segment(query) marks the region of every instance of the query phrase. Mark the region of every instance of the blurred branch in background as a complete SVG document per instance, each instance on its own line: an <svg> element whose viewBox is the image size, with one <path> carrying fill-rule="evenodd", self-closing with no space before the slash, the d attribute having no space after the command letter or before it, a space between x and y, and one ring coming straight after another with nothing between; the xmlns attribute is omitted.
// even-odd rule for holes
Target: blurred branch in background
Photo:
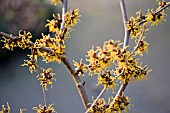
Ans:
<svg viewBox="0 0 170 113"><path fill-rule="evenodd" d="M0 16L1 14L0 23L0 31L17 35L19 30L23 30L30 31L34 36L34 40L41 37L41 32L47 32L47 27L46 29L44 25L47 23L47 18L51 18L51 16L54 12L56 14L58 13L58 9L55 7L51 5L46 3L48 1L44 0L0 0ZM2 48L2 43L0 43L0 61L3 65L3 61L7 65L10 60L10 58L14 58L15 55L18 56L20 55L17 55L19 50L17 49L12 53L8 51L4 51ZM27 51L23 51L22 54L23 54ZM14 55L11 55L12 54Z"/></svg>

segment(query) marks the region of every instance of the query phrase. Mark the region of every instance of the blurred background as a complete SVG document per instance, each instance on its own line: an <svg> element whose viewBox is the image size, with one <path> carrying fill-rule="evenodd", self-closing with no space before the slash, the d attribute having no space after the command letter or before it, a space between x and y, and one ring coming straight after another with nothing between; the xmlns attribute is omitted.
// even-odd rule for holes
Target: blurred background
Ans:
<svg viewBox="0 0 170 113"><path fill-rule="evenodd" d="M150 28L150 30L146 35L147 39L145 40L150 43L149 54L140 59L142 60L144 65L147 64L149 68L153 70L148 76L148 80L132 84L129 84L125 92L131 99L131 104L135 104L129 111L129 113L170 113L170 93L169 89L170 83L170 71L169 73L170 65L170 54L169 50L170 46L170 11L166 10L167 15L166 20L168 21L164 21L159 26ZM69 0L69 9L73 9L80 8L81 22L73 28L75 29L71 34L72 38L67 41L67 54L71 62L72 60L79 61L82 57L85 62L85 56L88 50L90 50L92 46L102 46L103 42L110 39L119 40L123 41L124 34L122 18L120 9L119 0ZM43 95L41 87L36 79L36 75L30 73L27 67L21 67L24 59L28 59L27 54L29 54L29 50L23 50L15 47L13 52L2 48L3 44L1 41L0 46L0 105L9 103L11 107L11 113L19 113L19 109L24 108L28 110L23 113L29 112L30 113L36 113L31 108L43 103ZM48 29L44 27L46 20L52 18L52 14L56 14L61 12L61 3L56 6L51 5L49 0L0 0L0 31L17 35L20 29L29 31L33 34L34 40L41 37L41 33L48 34ZM47 92L47 104L55 103L54 107L58 113L84 113L85 111L74 83L70 75L63 64L51 63L48 64L41 62L41 58L38 64L45 68L52 67L56 75L56 82L53 83L53 89ZM157 3L153 0L126 0L126 5L128 17L135 16L136 11L142 10L145 15L148 8L156 8ZM102 86L96 87L96 77L89 77L86 75L80 78L84 81L86 81L86 88L90 101L92 101L92 96L96 97L102 89ZM114 94L110 91L110 93L106 92L102 96L106 98Z"/></svg>

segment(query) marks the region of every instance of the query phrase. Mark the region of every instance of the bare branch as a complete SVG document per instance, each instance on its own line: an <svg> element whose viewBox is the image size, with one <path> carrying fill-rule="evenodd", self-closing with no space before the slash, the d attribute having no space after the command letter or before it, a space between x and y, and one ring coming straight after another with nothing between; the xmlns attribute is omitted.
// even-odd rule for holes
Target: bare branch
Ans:
<svg viewBox="0 0 170 113"><path fill-rule="evenodd" d="M124 45L122 46L126 47L128 45L129 39L129 33L130 35L129 30L127 30L126 25L127 20L128 22L127 15L125 5L125 4L124 0L120 0L120 4L122 15L124 26L125 33L124 36Z"/></svg>
<svg viewBox="0 0 170 113"><path fill-rule="evenodd" d="M67 11L67 8L68 0L63 0L62 5L62 22L60 30L62 30L64 28L65 20L65 15Z"/></svg>
<svg viewBox="0 0 170 113"><path fill-rule="evenodd" d="M85 86L85 82L82 82L80 78L74 71L74 69L69 61L68 56L67 58L63 58L62 61L72 76L74 82L76 86L80 96L85 109L87 110L89 107L88 103L89 103L88 97L86 92L85 89L84 84ZM68 0L63 0L62 9L62 22L60 30L62 30L64 28L65 20L65 15L67 11L67 8Z"/></svg>

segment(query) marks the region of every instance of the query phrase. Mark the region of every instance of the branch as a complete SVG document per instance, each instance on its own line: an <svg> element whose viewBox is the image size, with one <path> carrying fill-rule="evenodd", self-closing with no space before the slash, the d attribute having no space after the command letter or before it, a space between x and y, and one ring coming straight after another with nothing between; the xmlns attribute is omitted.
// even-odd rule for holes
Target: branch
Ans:
<svg viewBox="0 0 170 113"><path fill-rule="evenodd" d="M141 34L136 46L135 47L133 51L131 53L129 57L131 57L135 52L138 48L141 40L142 40L143 36L144 36L145 30L147 28L143 28L145 29L141 32L143 33Z"/></svg>
<svg viewBox="0 0 170 113"><path fill-rule="evenodd" d="M62 22L60 30L62 30L64 28L65 20L65 15L67 11L67 8L68 0L63 0L62 3Z"/></svg>
<svg viewBox="0 0 170 113"><path fill-rule="evenodd" d="M86 93L84 85L85 85L85 82L82 82L80 78L76 73L75 75L74 69L70 62L69 63L69 59L65 57L65 58L62 59L63 64L64 64L72 76L74 82L76 86L80 96L85 109L87 110L87 109L91 106L87 104L89 103L88 97ZM60 30L62 30L64 28L65 20L64 16L67 11L67 4L68 0L63 0L62 13L62 24ZM10 36L9 34L2 32L0 32L0 36L3 37L3 36L12 40L14 40L16 36ZM52 52L52 50L43 46L40 49L43 51L48 52ZM34 46L34 43L33 42L29 42L28 45L30 46Z"/></svg>
<svg viewBox="0 0 170 113"><path fill-rule="evenodd" d="M123 44L124 49L128 44L129 42L129 38L130 34L126 27L126 22L128 21L127 16L125 5L125 4L124 0L120 0L120 5L123 19L125 32L124 41L124 46ZM128 84L128 82L124 83L122 83L113 101L111 102L110 107L110 108L114 105L116 98L122 95L122 94L125 90Z"/></svg>
<svg viewBox="0 0 170 113"><path fill-rule="evenodd" d="M129 32L126 28L126 23L128 20L127 19L127 15L125 5L124 0L120 0L121 11L122 13L124 25L125 32L124 43L123 47L126 47L128 45L129 41ZM122 94L125 90L128 84L128 82L124 83L122 83L113 101L110 106L111 108L113 106L117 97L122 95ZM170 4L168 4L158 10L156 13L159 13L166 8L170 6ZM146 20L144 20L140 22L139 21L139 25L140 25L146 22ZM143 36L144 32L142 33L140 38ZM138 47L138 44L137 45Z"/></svg>
<svg viewBox="0 0 170 113"><path fill-rule="evenodd" d="M155 14L158 14L159 13L170 6L170 2L169 4L167 4L163 7L156 11ZM147 23L147 20L143 20L141 21L137 24L141 25L145 23L146 21Z"/></svg>
<svg viewBox="0 0 170 113"><path fill-rule="evenodd" d="M127 15L125 5L124 0L120 0L120 4L122 15L124 27L125 33L124 39L124 43L123 47L126 47L128 45L129 41L129 35L130 33L128 29L127 31L126 24L127 20L128 22Z"/></svg>
<svg viewBox="0 0 170 113"><path fill-rule="evenodd" d="M87 110L90 106L88 104L89 102L87 94L85 90L85 86L84 88L85 82L82 82L80 78L74 71L74 69L69 61L68 56L66 59L66 57L62 59L62 61L72 76L72 78L76 86L80 96L85 109ZM62 22L60 30L62 30L64 28L65 20L65 15L67 11L67 8L68 0L63 0L62 9Z"/></svg>

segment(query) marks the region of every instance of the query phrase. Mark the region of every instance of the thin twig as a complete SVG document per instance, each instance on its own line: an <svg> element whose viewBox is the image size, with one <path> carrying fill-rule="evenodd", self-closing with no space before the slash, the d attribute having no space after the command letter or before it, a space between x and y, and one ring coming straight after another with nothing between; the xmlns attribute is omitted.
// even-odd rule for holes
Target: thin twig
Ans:
<svg viewBox="0 0 170 113"><path fill-rule="evenodd" d="M106 88L105 86L100 93L94 101L91 106L85 113L88 113L93 106L95 105L98 100L103 94Z"/></svg>
<svg viewBox="0 0 170 113"><path fill-rule="evenodd" d="M68 57L64 57L62 60L62 61L66 67L69 71L72 76L74 82L76 86L80 96L85 109L87 110L90 106L88 104L89 102L87 94L85 90L85 86L84 88L85 82L82 82L79 76L76 74L74 69L69 61ZM68 0L63 0L62 9L62 22L60 30L62 30L64 28L65 20L65 15L67 11L67 8Z"/></svg>
<svg viewBox="0 0 170 113"><path fill-rule="evenodd" d="M142 32L142 34L141 34L136 46L135 47L133 51L131 53L129 57L131 57L138 48L141 40L142 40L143 37L145 32L145 27L144 30Z"/></svg>
<svg viewBox="0 0 170 113"><path fill-rule="evenodd" d="M123 69L121 73L115 76L115 79L122 75L123 74L125 69L124 70L124 66Z"/></svg>
<svg viewBox="0 0 170 113"><path fill-rule="evenodd" d="M90 107L88 98L87 94L85 90L85 85L84 87L85 83L86 82L82 82L80 78L76 73L75 75L75 71L71 65L71 63L70 63L68 58L63 58L62 61L67 68L70 73L71 74L75 84L76 84L76 86L78 90L80 96L85 109L86 109L86 110Z"/></svg>
<svg viewBox="0 0 170 113"><path fill-rule="evenodd" d="M156 11L155 14L157 14L164 10L165 9L169 7L170 7L170 3L168 4L167 4L163 7ZM147 23L147 20L143 20L141 21L137 24L141 25L145 23L146 21Z"/></svg>
<svg viewBox="0 0 170 113"><path fill-rule="evenodd" d="M128 29L127 31L126 24L127 20L128 22L127 15L125 5L124 0L120 0L120 4L122 15L124 27L125 32L124 37L124 43L123 47L126 47L128 45L129 41L129 35L130 33Z"/></svg>
<svg viewBox="0 0 170 113"><path fill-rule="evenodd" d="M120 0L121 12L122 12L124 25L125 31L124 43L123 47L126 47L128 44L129 40L129 33L126 28L126 23L124 22L127 22L127 15L125 5L124 0ZM128 82L124 83L122 83L115 97L110 106L111 108L113 106L117 97L122 95L122 94L125 90L128 84ZM166 5L160 9L155 13L157 13L161 12L161 11L170 6L170 4L168 4ZM140 25L146 22L146 19L145 21L139 22L139 26ZM126 35L127 33L128 35Z"/></svg>
<svg viewBox="0 0 170 113"><path fill-rule="evenodd" d="M75 75L75 71L73 67L69 61L68 57L64 57L62 60L63 63L66 67L72 76L74 82L76 86L80 96L85 109L87 110L90 106L88 103L89 103L88 97L86 92L85 89L84 84L85 86L85 82L82 82L80 78L76 73ZM12 40L14 40L16 36L10 36L9 34L2 32L0 32L0 36L3 37L3 36ZM67 2L68 2L67 0L63 0L63 6L62 11L63 9L62 13L66 13L67 11ZM40 50L47 52L51 52L52 50L43 46L39 48L42 49ZM63 21L61 28L61 30L64 26L65 20L63 15L65 14L62 14L62 23ZM32 42L28 42L30 43L26 43L30 46L34 46L34 43Z"/></svg>
<svg viewBox="0 0 170 113"><path fill-rule="evenodd" d="M46 95L44 87L42 85L44 99L44 104L46 107Z"/></svg>
<svg viewBox="0 0 170 113"><path fill-rule="evenodd" d="M65 23L65 15L67 11L67 8L68 0L63 0L62 5L62 22L60 30L61 32L64 27Z"/></svg>
<svg viewBox="0 0 170 113"><path fill-rule="evenodd" d="M120 0L120 5L123 19L125 32L124 43L123 47L125 48L128 44L129 42L129 34L130 36L129 32L126 27L126 22L128 21L127 16L125 4L124 0ZM114 104L117 97L122 95L122 94L126 88L128 84L128 82L124 83L122 83L114 99L111 103L109 107L111 108Z"/></svg>

